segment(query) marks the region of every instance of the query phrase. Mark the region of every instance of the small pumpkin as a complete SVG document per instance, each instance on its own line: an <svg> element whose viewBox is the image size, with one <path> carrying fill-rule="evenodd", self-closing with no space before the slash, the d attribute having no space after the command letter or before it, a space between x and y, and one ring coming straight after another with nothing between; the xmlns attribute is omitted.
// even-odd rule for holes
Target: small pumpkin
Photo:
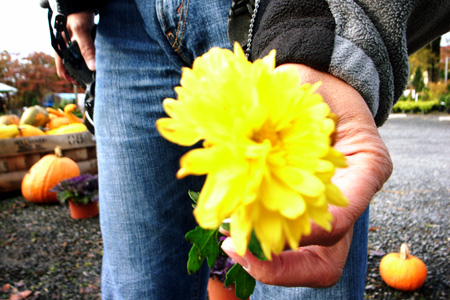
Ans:
<svg viewBox="0 0 450 300"><path fill-rule="evenodd" d="M64 179L68 179L80 175L80 170L77 164L72 159L62 156L62 152L60 147L55 147L55 154L49 154L43 157L31 167L28 173L23 178L21 186L21 191L24 198L30 202L39 203L47 203L58 202L57 197L57 193L50 191L54 186Z"/></svg>
<svg viewBox="0 0 450 300"><path fill-rule="evenodd" d="M47 110L39 105L35 105L35 106L30 107L25 110L20 119L19 125L28 124L28 125L32 125L38 127L44 127L49 120L49 116Z"/></svg>
<svg viewBox="0 0 450 300"><path fill-rule="evenodd" d="M19 118L17 115L13 114L8 114L10 115L4 115L0 116L0 124L7 125L19 125Z"/></svg>
<svg viewBox="0 0 450 300"><path fill-rule="evenodd" d="M420 259L410 254L407 243L401 244L400 253L390 253L383 257L379 265L380 275L386 284L396 289L404 291L413 291L419 289L425 282L427 275L427 269L425 263Z"/></svg>

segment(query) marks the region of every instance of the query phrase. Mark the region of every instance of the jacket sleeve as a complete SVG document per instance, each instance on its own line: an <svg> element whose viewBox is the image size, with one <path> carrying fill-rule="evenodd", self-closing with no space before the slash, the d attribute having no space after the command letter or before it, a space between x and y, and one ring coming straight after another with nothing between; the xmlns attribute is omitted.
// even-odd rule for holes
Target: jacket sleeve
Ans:
<svg viewBox="0 0 450 300"><path fill-rule="evenodd" d="M398 100L407 84L409 73L408 55L450 30L450 1L446 0L345 0L277 0L273 1L262 0L255 24L251 60L267 55L273 49L277 49L277 64L289 63L299 63L308 65L318 70L328 72L350 84L363 96L375 119L377 126L381 126L385 122L394 103Z"/></svg>
<svg viewBox="0 0 450 300"><path fill-rule="evenodd" d="M56 1L60 6L62 12L66 15L83 11L95 11L99 9L102 4L106 0L79 0L75 1L67 0L56 0ZM50 0L39 0L40 6L43 8L50 8L49 1Z"/></svg>

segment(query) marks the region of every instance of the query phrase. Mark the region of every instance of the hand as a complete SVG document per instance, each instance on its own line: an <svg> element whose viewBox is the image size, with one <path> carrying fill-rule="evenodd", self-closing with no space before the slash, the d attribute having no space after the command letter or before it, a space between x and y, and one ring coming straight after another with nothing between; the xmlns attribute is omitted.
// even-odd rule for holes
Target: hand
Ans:
<svg viewBox="0 0 450 300"><path fill-rule="evenodd" d="M343 81L327 73L318 71L304 65L295 65L302 76L304 82L316 83L321 80L322 84L317 92L321 94L334 113L340 117L337 126L336 143L334 147L345 155L349 166L344 169L338 169L333 180L350 202L347 207L330 207L334 219L331 232L327 232L313 224L311 234L302 238L300 248L296 251L285 251L271 261L260 261L247 251L245 257L240 257L235 251L231 239L227 239L222 247L229 256L244 267L254 278L261 282L268 284L286 286L327 287L336 284L342 273L352 239L353 225L366 208L372 198L388 179L392 171L392 164L388 151L379 134L372 115L360 94L353 88ZM277 68L285 68L285 64Z"/></svg>
<svg viewBox="0 0 450 300"><path fill-rule="evenodd" d="M94 24L94 12L80 12L78 13L70 14L67 18L67 26L68 32L72 41L76 40L80 48L81 53L86 62L87 65L90 70L95 71L95 48L94 43L92 39L91 32L93 28ZM56 59L55 60L57 72L58 76L71 82L72 83L76 84L75 80L69 75L64 66L61 58L57 55L55 55Z"/></svg>

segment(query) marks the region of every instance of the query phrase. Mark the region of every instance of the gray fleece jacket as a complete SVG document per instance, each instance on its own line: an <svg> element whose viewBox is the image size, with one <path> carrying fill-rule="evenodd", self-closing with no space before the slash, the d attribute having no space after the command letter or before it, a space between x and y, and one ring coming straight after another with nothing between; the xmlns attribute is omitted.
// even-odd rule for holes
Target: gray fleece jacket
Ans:
<svg viewBox="0 0 450 300"><path fill-rule="evenodd" d="M414 52L450 30L450 0L261 0L254 27L254 33L250 59L255 59L266 55L273 49L277 49L277 63L301 63L331 74L343 80L358 90L368 104L378 126L385 122L394 103L398 100L407 84L409 72L408 55ZM79 11L98 8L109 0L57 0L68 14ZM247 26L239 26L245 37L248 30ZM42 6L47 7L47 0L40 0ZM235 2L250 2L247 0L235 0Z"/></svg>
<svg viewBox="0 0 450 300"><path fill-rule="evenodd" d="M251 55L252 59L264 56L272 49L277 49L277 64L292 62L306 64L319 70L328 72L343 80L358 90L366 101L375 119L377 125L381 126L386 120L393 105L401 95L407 84L409 73L408 55L414 52L450 30L450 0L271 0L262 0L255 24L255 32Z"/></svg>

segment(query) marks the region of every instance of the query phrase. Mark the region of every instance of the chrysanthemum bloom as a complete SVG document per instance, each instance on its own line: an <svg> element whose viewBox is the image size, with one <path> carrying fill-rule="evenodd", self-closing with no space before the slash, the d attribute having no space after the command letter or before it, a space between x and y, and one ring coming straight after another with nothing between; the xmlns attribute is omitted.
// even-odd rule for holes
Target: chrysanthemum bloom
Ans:
<svg viewBox="0 0 450 300"><path fill-rule="evenodd" d="M331 230L332 215L328 210L328 204L345 206L348 202L331 180L336 167L346 167L345 157L331 146L335 125L329 107L315 91L319 84L301 84L300 76L294 67L280 71L275 70L275 50L264 58L253 63L248 62L240 46L235 46L234 53L228 50L214 48L194 61L192 69L184 68L180 87L175 88L179 100L165 99L163 105L169 118L160 118L156 124L159 131L168 141L184 146L191 146L203 139L203 147L190 151L181 158L177 178L189 175L207 175L194 214L199 225L205 229L217 229L225 218L230 218L230 234L239 255L244 255L253 229L267 258L271 260L271 253L280 254L287 244L293 249L297 249L302 235L308 235L311 230L311 220L326 230Z"/></svg>

